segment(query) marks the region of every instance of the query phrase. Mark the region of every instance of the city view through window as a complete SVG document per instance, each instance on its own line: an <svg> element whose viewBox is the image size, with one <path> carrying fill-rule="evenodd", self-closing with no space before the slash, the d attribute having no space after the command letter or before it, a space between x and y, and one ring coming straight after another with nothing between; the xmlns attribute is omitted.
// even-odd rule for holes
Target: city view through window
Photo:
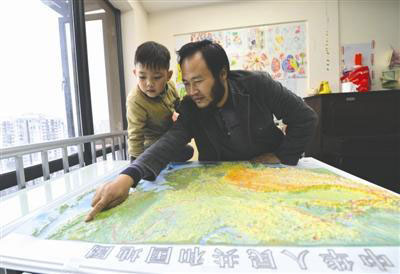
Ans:
<svg viewBox="0 0 400 274"><path fill-rule="evenodd" d="M62 61L60 25L62 15L40 1L6 1L1 8L10 11L0 18L0 27L5 38L0 45L1 63L3 73L2 82L2 94L0 102L0 148L6 148L61 139L77 136L76 128L68 137L66 107L64 90L65 82ZM0 174L15 170L14 158L0 160ZM40 162L40 153L23 156L24 166L29 166ZM61 158L61 150L49 151L49 159ZM69 14L69 6L63 8L64 15ZM71 38L68 28L65 37ZM9 22L16 22L11 27Z"/></svg>
<svg viewBox="0 0 400 274"><path fill-rule="evenodd" d="M80 135L77 98L74 81L75 81L74 60L70 15L71 9L69 1L49 1L31 0L29 1L7 1L2 4L2 10L8 10L0 18L0 27L3 38L0 47L0 64L2 75L0 109L0 149L76 137ZM105 78L104 46L97 44L103 42L103 31L101 24L93 25L88 30L88 45L90 72L93 88L92 92L97 99L92 101L94 116L94 134L110 132L109 112L107 100L107 88ZM0 160L0 174L15 170L15 160L12 158ZM41 157L40 152L23 156L24 167L41 163ZM50 161L62 157L61 149L48 151L48 157ZM68 154L77 153L77 147L68 147ZM98 82L94 84L94 80L102 78ZM63 5L54 6L55 2Z"/></svg>

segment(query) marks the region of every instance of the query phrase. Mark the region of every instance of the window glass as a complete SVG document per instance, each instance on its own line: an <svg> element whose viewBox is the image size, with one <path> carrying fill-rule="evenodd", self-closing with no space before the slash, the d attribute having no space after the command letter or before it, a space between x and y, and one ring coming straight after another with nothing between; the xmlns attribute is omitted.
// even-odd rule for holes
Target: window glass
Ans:
<svg viewBox="0 0 400 274"><path fill-rule="evenodd" d="M104 0L87 0L85 3L85 16L87 44L90 86L94 129L94 134L104 133L115 131L122 130L122 117L126 113L122 114L121 105L119 70L118 61L116 21L114 13L111 7Z"/></svg>
<svg viewBox="0 0 400 274"><path fill-rule="evenodd" d="M0 110L0 148L5 148L56 140L77 136L76 99L73 82L73 72L71 62L71 37L70 18L71 9L69 1L48 1L32 0L30 1L3 1L2 6L3 13L0 17L0 30L2 34L2 41L0 45L0 68L2 72ZM14 159L2 159L0 163L0 174L15 169ZM40 153L23 156L24 166L40 163ZM68 149L70 153L76 152L76 148L72 147Z"/></svg>

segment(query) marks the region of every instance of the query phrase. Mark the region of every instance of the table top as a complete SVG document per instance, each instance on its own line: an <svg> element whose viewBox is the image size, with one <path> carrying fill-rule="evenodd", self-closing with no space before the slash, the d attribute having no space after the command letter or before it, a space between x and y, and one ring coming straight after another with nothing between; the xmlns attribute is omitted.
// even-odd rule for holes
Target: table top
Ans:
<svg viewBox="0 0 400 274"><path fill-rule="evenodd" d="M66 241L41 239L18 233L14 231L26 221L45 211L95 187L100 184L111 180L129 165L129 161L115 161L109 160L96 163L42 183L33 187L21 190L1 199L0 204L0 267L44 273L64 272L81 273L109 273L138 271L142 273L154 272L178 272L185 273L194 271L203 272L261 271L265 268L284 273L296 273L300 271L310 273L331 272L346 270L355 273L379 273L383 272L395 273L399 270L400 256L399 258L400 247L396 246L389 247L383 246L363 247L328 246L324 247L312 246L233 246L207 245L185 245L137 244L133 245L115 244L102 244L79 241ZM313 164L328 169L341 176L371 185L371 183L321 162L312 158L302 158L297 167L302 168ZM218 268L217 261L213 259L216 253L223 255L232 253L231 261L224 261ZM196 257L201 258L203 254L211 254L201 266L190 260ZM249 258L253 262L266 257L270 259L269 264L249 265ZM168 265L161 262L157 256L168 256ZM328 264L331 259L339 265ZM374 262L370 262L371 257L378 260ZM40 254L36 253L40 249Z"/></svg>
<svg viewBox="0 0 400 274"><path fill-rule="evenodd" d="M129 161L118 161L109 160L99 162L70 172L66 174L49 180L37 185L23 189L9 195L0 198L0 221L1 233L0 238L6 234L21 221L23 221L35 212L40 211L55 203L59 203L72 197L96 184L110 180L119 174L125 168L129 165ZM305 166L309 163L318 164L319 166L327 168L344 177L356 180L366 184L375 185L367 181L336 168L310 157L301 158L297 167Z"/></svg>
<svg viewBox="0 0 400 274"><path fill-rule="evenodd" d="M89 187L99 181L105 181L109 178L113 178L129 165L129 161L116 161L108 160L95 163L73 171L64 175L56 177L37 185L23 189L9 195L0 198L0 226L2 235L7 234L6 228L13 224L17 224L20 220L24 219L33 213L44 208L52 203L67 199L77 193L82 192L85 188Z"/></svg>

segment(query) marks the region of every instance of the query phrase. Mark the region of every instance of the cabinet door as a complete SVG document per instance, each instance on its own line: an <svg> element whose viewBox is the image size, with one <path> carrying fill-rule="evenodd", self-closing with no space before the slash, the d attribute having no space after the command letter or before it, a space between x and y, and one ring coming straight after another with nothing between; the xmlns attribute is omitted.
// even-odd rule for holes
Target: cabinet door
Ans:
<svg viewBox="0 0 400 274"><path fill-rule="evenodd" d="M389 135L398 134L400 125L399 118L399 91L392 94L385 92L372 92L369 94L340 94L341 96L333 96L324 102L323 117L325 119L322 124L322 134L332 136L366 136Z"/></svg>

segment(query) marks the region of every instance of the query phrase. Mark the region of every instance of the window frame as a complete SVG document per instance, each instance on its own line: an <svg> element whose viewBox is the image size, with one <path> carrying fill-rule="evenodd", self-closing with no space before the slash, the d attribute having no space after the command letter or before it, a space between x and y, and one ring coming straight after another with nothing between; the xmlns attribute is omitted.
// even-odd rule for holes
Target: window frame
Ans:
<svg viewBox="0 0 400 274"><path fill-rule="evenodd" d="M73 108L69 109L66 105L67 111L67 115L77 115L78 129L77 136L94 135L94 130L93 117L91 100L86 35L85 19L85 8L84 4L85 0L70 0L70 7L72 34L71 44L73 65L75 72L75 80L74 82L77 100L77 113L68 113ZM121 22L120 10L116 8L107 0L98 0L103 2L110 8L114 15L116 32L118 65L119 73L122 121L123 130L127 130L126 109L126 96L125 87L122 39ZM64 73L66 68L69 78L68 63L68 59L66 49L66 35L65 30L60 30L66 23L66 21L59 20L60 42L62 64ZM15 171L0 174L0 191L17 185L17 175ZM27 181L42 177L43 175L41 164L37 164L24 168L25 177ZM62 15L65 9L59 8L66 5L64 0L48 0L42 2ZM63 158L49 161L49 171L52 173L63 170L62 161ZM92 158L91 145L88 143L84 145L84 160L86 166L92 164ZM71 166L75 165L79 162L77 153L67 156ZM96 156L102 156L102 150L96 150ZM111 153L111 147L106 147L106 153ZM71 91L69 79L66 79L68 82L69 93ZM74 127L73 117L68 123L72 122L72 127ZM70 124L66 127L70 130ZM119 149L117 144L115 149ZM68 130L69 137L71 137Z"/></svg>

